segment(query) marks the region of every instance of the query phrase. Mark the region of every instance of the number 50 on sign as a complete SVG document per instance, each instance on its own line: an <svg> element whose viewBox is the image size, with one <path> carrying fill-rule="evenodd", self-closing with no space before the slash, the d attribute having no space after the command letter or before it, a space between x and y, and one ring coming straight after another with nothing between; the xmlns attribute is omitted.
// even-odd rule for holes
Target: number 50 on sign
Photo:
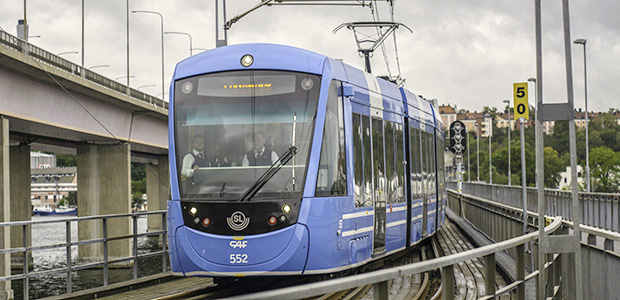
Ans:
<svg viewBox="0 0 620 300"><path fill-rule="evenodd" d="M529 120L529 114L528 91L528 86L527 82L523 83L514 83L513 86L514 108L514 120L517 120L522 117L527 120Z"/></svg>

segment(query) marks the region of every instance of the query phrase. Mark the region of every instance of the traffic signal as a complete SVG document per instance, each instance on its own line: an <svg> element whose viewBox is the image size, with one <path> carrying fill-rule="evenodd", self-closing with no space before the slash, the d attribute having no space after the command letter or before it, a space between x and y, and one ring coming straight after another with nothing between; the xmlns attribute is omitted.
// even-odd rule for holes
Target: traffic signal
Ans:
<svg viewBox="0 0 620 300"><path fill-rule="evenodd" d="M466 128L463 122L459 121L456 121L450 124L450 151L458 155L463 154L466 149L467 141L466 142L467 137Z"/></svg>

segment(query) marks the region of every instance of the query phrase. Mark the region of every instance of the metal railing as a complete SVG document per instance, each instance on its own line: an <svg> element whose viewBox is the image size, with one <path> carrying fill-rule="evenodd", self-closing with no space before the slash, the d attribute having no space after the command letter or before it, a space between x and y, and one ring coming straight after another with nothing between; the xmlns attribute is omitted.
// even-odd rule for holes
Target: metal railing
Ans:
<svg viewBox="0 0 620 300"><path fill-rule="evenodd" d="M616 232L620 232L620 194L604 193L593 193L579 192L579 199L581 206L582 217L581 215L582 224L598 228ZM514 207L522 208L521 186L511 186L483 183L463 182L462 189L463 193L483 198ZM571 192L567 191L551 189L545 189L546 207L546 214L562 216L564 219L572 221L572 204ZM537 188L526 188L528 211L538 212L538 200ZM449 182L448 187L456 190L456 182Z"/></svg>
<svg viewBox="0 0 620 300"><path fill-rule="evenodd" d="M100 86L117 92L124 95L128 96L128 87L113 80L87 69L85 69L78 65L24 41L4 31L0 30L0 44L4 45L16 51L24 53L40 62L72 74ZM134 99L148 103L161 108L168 109L168 102L129 87L129 96Z"/></svg>
<svg viewBox="0 0 620 300"><path fill-rule="evenodd" d="M133 262L133 278L138 279L138 258L162 256L162 273L167 272L167 258L168 252L167 247L166 210L148 212L104 215L45 220L6 222L0 224L0 228L7 227L21 227L23 246L18 248L0 249L0 255L9 255L13 253L23 253L23 269L22 273L8 276L0 277L0 282L16 280L23 280L23 299L29 299L29 281L31 277L62 273L65 273L67 278L66 285L66 293L72 293L72 272L92 268L103 268L103 285L107 287L109 280L109 265L127 262ZM52 223L65 223L65 233L66 239L65 243L36 246L29 246L27 237L32 225L49 224ZM29 252L48 250L57 248L66 248L66 267L30 272L29 267L30 263ZM78 246L101 243L103 247L103 261L99 262L74 265L72 261L72 246ZM100 220L102 228L102 237L88 240L81 240L73 241L71 233L71 222L78 222L93 221ZM108 236L108 221L113 218L132 218L133 234L118 236ZM108 255L109 242L130 239L134 242L132 256L110 259ZM138 227L137 222L138 218L149 215L161 215L162 230L143 233L138 233ZM162 241L162 250L139 255L138 250L138 237L159 236Z"/></svg>
<svg viewBox="0 0 620 300"><path fill-rule="evenodd" d="M378 289L386 293L382 295L375 294L375 299L388 299L387 290L388 281L394 279L413 274L428 272L438 269L442 269L442 282L454 282L454 265L478 258L483 258L486 264L486 295L478 299L492 299L517 289L517 299L525 299L525 282L537 276L539 271L535 271L525 276L525 267L527 263L524 256L526 244L538 239L538 231L529 234L494 244L482 247L457 254L424 261L413 264L375 271L358 275L280 289L228 298L231 299L296 299L313 297L366 285L374 284L376 290L378 285L383 287ZM516 280L510 284L498 290L495 289L495 253L516 247L517 257ZM562 224L562 218L558 217L548 226L544 230L546 234L551 234L560 228ZM442 293L443 299L454 299L454 286L446 283ZM545 265L545 269L552 267L557 268L561 267L561 255L555 255ZM560 274L556 272L551 274Z"/></svg>

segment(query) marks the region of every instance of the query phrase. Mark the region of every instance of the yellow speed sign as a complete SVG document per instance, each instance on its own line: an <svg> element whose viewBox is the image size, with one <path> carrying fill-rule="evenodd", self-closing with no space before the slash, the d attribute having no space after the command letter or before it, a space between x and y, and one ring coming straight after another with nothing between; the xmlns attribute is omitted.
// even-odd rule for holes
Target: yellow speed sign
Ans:
<svg viewBox="0 0 620 300"><path fill-rule="evenodd" d="M528 91L528 86L527 81L523 83L514 83L513 86L514 108L514 120L517 120L522 117L527 120L529 120L529 114Z"/></svg>

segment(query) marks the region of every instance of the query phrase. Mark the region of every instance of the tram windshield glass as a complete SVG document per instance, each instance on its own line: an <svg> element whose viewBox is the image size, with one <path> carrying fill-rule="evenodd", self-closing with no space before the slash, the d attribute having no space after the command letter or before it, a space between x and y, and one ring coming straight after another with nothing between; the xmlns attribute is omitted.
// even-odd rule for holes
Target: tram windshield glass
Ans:
<svg viewBox="0 0 620 300"><path fill-rule="evenodd" d="M175 82L174 105L176 160L181 199L204 201L239 200L268 170L275 171L271 166L287 157L293 144L297 153L267 180L261 179L264 183L253 196L246 200L300 197L305 177L309 151L319 95L320 76L293 72L257 70L253 71L231 71L187 78Z"/></svg>

